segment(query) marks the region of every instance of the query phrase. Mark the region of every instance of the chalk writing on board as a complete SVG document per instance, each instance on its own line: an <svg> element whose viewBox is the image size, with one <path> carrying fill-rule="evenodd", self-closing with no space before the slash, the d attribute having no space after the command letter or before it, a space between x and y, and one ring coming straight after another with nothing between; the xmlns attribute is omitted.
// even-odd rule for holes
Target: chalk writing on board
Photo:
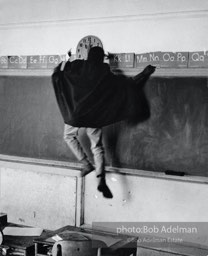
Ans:
<svg viewBox="0 0 208 256"><path fill-rule="evenodd" d="M158 67L160 66L160 59L161 53L159 52L152 52L148 53L136 54L135 61L135 66L138 67L144 67L150 64Z"/></svg>
<svg viewBox="0 0 208 256"><path fill-rule="evenodd" d="M188 52L161 52L160 61L160 67L164 68L168 67L167 68L171 67L176 68L186 68L188 65Z"/></svg>
<svg viewBox="0 0 208 256"><path fill-rule="evenodd" d="M112 68L143 68L150 64L158 67L165 68L208 68L208 51L182 52L164 52L158 51L156 52L142 53L138 54L132 53L115 53L111 54L110 60L105 60L105 62L109 63ZM59 63L69 58L66 54L64 55L42 55L20 56L0 56L0 69L38 69L52 69L58 65ZM76 59L76 55L74 53L69 60L72 61Z"/></svg>
<svg viewBox="0 0 208 256"><path fill-rule="evenodd" d="M8 59L8 68L15 69L26 69L27 67L27 56L9 56Z"/></svg>
<svg viewBox="0 0 208 256"><path fill-rule="evenodd" d="M112 56L110 60L110 65L111 67L120 68L133 68L134 66L134 60L135 54L133 53L120 53L116 54L111 54Z"/></svg>
<svg viewBox="0 0 208 256"><path fill-rule="evenodd" d="M6 56L0 56L0 68L5 69L3 68L8 68L8 57Z"/></svg>
<svg viewBox="0 0 208 256"><path fill-rule="evenodd" d="M189 54L189 58L188 67L208 67L208 51L199 51L197 52L190 52Z"/></svg>
<svg viewBox="0 0 208 256"><path fill-rule="evenodd" d="M56 67L59 63L66 60L66 55L48 55L47 58L47 68L52 68Z"/></svg>
<svg viewBox="0 0 208 256"><path fill-rule="evenodd" d="M36 69L47 68L47 55L33 55L31 56L27 56L27 67L30 69L34 69L32 68Z"/></svg>

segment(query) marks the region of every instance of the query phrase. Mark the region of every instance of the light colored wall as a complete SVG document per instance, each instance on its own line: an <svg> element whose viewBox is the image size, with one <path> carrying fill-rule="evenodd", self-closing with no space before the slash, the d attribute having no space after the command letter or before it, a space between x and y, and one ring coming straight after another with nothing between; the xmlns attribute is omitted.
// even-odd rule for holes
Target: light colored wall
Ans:
<svg viewBox="0 0 208 256"><path fill-rule="evenodd" d="M102 194L97 191L96 180L94 172L86 177L85 200L85 223L89 223L102 221L107 222L115 221L152 222L158 222L208 222L208 217L207 213L208 209L208 197L207 199L208 188L207 184L200 184L178 180L158 179L151 177L143 177L128 175L124 175L113 173L108 174L107 178L107 182L114 195L113 200L107 200L103 198ZM138 175L140 172L138 169Z"/></svg>
<svg viewBox="0 0 208 256"><path fill-rule="evenodd" d="M157 227L160 223L165 222L169 225L178 225L183 227L185 222L189 228L191 223L203 222L206 223L208 220L208 200L207 196L208 190L208 185L201 182L199 183L190 180L186 182L185 178L179 179L172 177L170 179L163 177L159 178L153 177L146 177L131 175L125 175L114 173L108 173L107 178L107 183L114 196L112 200L105 199L101 193L97 191L97 181L94 173L90 173L86 178L85 183L85 194L84 200L85 204L84 213L84 223L96 226L106 226L110 228L117 227L121 227L118 222L123 223L127 227L131 226L128 222L134 222L134 227L141 227L147 225L148 222L154 222ZM184 237L184 242L207 245L208 239L207 230L199 227L197 234ZM175 238L182 234L169 234L169 236L175 235ZM156 232L151 235L157 236ZM138 174L143 173L138 170ZM162 238L165 234L160 234ZM138 234L136 235L140 236L143 234Z"/></svg>
<svg viewBox="0 0 208 256"><path fill-rule="evenodd" d="M168 0L130 0L126 1L114 0L83 0L77 1L73 0L51 1L47 0L43 1L21 0L17 1L13 0L6 1L0 0L0 55L54 54L58 53L62 54L67 52L70 47L75 54L77 44L80 39L85 36L91 34L98 36L102 41L106 51L115 52L134 52L138 53L152 51L183 51L206 50L208 43L207 31L208 29L208 2L205 0L201 0L200 4L194 0L178 0L174 1Z"/></svg>
<svg viewBox="0 0 208 256"><path fill-rule="evenodd" d="M8 221L19 224L39 227L53 230L68 225L79 225L79 213L81 200L80 199L79 180L76 173L69 169L42 165L0 161L0 212L5 212L8 216Z"/></svg>
<svg viewBox="0 0 208 256"><path fill-rule="evenodd" d="M86 225L110 228L120 227L121 223L126 227L130 227L132 222L134 227L141 227L147 225L152 222L158 227L163 223L167 223L166 226L170 225L184 227L184 222L187 227L193 226L199 228L196 234L188 236L181 234L168 234L168 236L178 237L182 237L186 243L191 243L193 247L200 243L201 247L206 246L208 241L207 231L208 215L208 201L207 197L208 189L207 183L208 179L199 178L173 177L166 178L165 174L146 174L142 171L138 170L138 175L132 175L110 172L108 171L106 177L107 183L113 194L113 199L105 199L102 194L97 189L97 179L94 171L83 179L80 177L80 171L69 168L58 166L54 162L52 167L49 161L42 160L42 164L37 164L37 160L32 163L17 162L18 157L12 158L8 156L6 161L0 160L0 212L6 212L8 215L8 221L21 224L45 228L53 230L68 225ZM141 238L144 234L133 233ZM153 233L153 236L165 236L160 234ZM8 160L13 158L13 162Z"/></svg>

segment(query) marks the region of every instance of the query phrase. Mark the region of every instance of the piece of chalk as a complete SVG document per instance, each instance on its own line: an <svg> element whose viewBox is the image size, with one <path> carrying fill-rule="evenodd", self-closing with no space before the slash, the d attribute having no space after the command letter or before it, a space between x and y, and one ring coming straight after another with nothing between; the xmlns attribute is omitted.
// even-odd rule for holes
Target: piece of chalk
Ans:
<svg viewBox="0 0 208 256"><path fill-rule="evenodd" d="M165 173L167 175L172 175L179 176L183 176L186 174L183 172L176 171L170 170L166 170Z"/></svg>

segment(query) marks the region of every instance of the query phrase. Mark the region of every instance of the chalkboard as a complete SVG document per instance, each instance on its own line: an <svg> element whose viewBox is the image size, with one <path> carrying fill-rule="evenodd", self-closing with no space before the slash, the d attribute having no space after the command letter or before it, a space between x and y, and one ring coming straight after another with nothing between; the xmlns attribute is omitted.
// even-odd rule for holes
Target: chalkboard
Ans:
<svg viewBox="0 0 208 256"><path fill-rule="evenodd" d="M151 107L151 115L150 119L137 125L131 126L124 121L105 127L103 136L106 153L106 159L107 165L121 167L125 167L142 170L153 171L162 171L169 170L182 171L191 175L204 176L208 176L208 78L203 78L183 77L179 78L173 77L171 78L153 77L148 82L145 87L146 94ZM55 99L50 77L4 76L0 78L0 154L64 161L77 161L63 140L63 121ZM83 130L80 131L81 140L91 159L89 142Z"/></svg>

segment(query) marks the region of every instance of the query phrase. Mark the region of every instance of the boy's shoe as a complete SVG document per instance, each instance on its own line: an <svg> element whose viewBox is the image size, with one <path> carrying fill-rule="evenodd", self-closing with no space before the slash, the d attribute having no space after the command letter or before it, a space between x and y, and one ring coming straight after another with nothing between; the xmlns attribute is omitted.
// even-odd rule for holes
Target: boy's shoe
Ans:
<svg viewBox="0 0 208 256"><path fill-rule="evenodd" d="M97 188L98 190L98 191L102 192L104 197L109 199L113 198L113 195L107 185L105 181L106 180L101 179L100 183Z"/></svg>
<svg viewBox="0 0 208 256"><path fill-rule="evenodd" d="M93 165L90 163L86 164L84 164L82 168L81 175L83 177L90 173L91 172L95 169Z"/></svg>

